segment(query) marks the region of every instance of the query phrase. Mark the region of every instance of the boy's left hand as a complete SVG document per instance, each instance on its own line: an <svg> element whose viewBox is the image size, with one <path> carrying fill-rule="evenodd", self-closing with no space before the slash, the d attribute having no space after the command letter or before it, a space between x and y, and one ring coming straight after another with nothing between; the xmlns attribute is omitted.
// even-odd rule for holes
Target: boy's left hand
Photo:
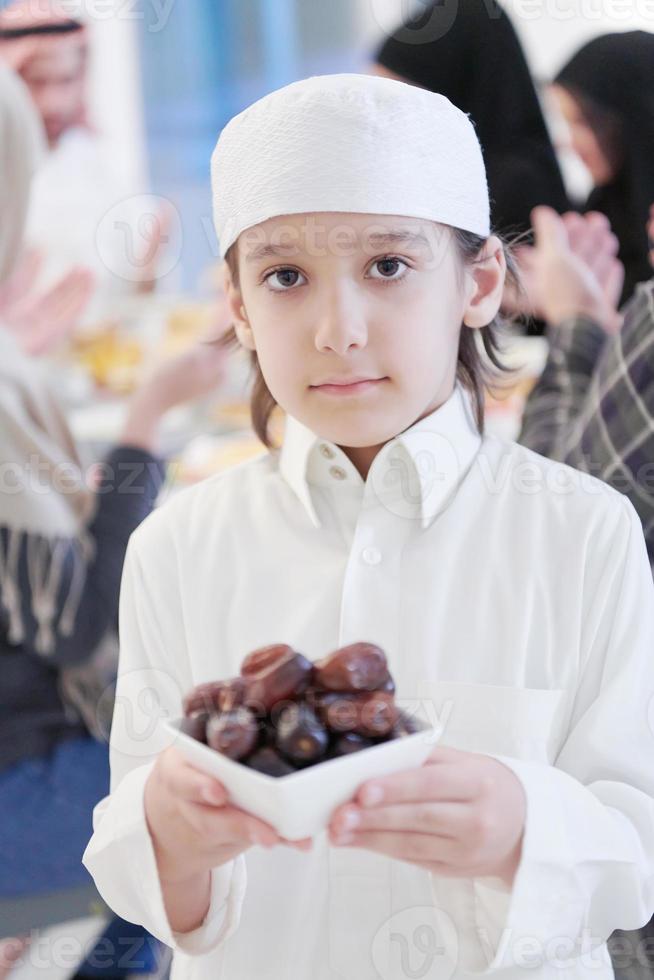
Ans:
<svg viewBox="0 0 654 980"><path fill-rule="evenodd" d="M526 814L526 797L521 783L510 769L491 757L445 747L437 747L422 767L371 780L362 786L353 801L336 810L329 825L331 844L368 849L413 864L447 877L500 877L510 888L520 861ZM375 788L381 792L381 798L375 799Z"/></svg>

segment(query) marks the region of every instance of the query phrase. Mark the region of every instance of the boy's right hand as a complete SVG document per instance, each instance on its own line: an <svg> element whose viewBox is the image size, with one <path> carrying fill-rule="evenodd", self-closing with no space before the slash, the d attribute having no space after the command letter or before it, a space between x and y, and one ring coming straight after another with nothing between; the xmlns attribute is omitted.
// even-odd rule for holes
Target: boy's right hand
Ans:
<svg viewBox="0 0 654 980"><path fill-rule="evenodd" d="M256 843L267 848L283 843L304 851L311 848L311 839L291 842L281 838L270 825L228 803L228 793L219 781L195 768L172 746L160 754L146 783L144 802L146 820L153 843L161 882L173 885L199 875L228 862Z"/></svg>

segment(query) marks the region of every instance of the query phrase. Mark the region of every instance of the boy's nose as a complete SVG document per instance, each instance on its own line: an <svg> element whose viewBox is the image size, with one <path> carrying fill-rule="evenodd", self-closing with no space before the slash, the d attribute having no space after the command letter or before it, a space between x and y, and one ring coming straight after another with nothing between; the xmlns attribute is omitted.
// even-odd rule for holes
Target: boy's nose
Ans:
<svg viewBox="0 0 654 980"><path fill-rule="evenodd" d="M335 294L326 299L318 319L315 332L315 344L318 351L330 351L342 355L353 347L358 348L364 347L367 343L368 333L364 309L344 291Z"/></svg>

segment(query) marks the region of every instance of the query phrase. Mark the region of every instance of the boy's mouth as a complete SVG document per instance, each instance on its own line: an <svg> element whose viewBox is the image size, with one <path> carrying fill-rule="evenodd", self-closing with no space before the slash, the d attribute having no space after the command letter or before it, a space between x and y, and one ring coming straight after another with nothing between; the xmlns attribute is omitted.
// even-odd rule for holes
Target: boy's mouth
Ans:
<svg viewBox="0 0 654 980"><path fill-rule="evenodd" d="M342 396L347 395L360 394L373 389L377 387L389 378L351 377L353 378L329 378L317 385L310 386L311 390L318 391L324 394Z"/></svg>

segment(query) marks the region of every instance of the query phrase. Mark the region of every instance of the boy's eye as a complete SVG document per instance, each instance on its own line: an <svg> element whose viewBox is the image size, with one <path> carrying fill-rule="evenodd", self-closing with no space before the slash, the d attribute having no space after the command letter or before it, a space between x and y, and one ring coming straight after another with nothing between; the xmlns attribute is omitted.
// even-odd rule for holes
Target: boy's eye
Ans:
<svg viewBox="0 0 654 980"><path fill-rule="evenodd" d="M264 280L270 289L277 292L288 291L298 285L298 279L304 279L301 273L294 269L290 268L279 268L267 274L264 278Z"/></svg>
<svg viewBox="0 0 654 980"><path fill-rule="evenodd" d="M379 271L380 275L371 275L371 278L375 279L398 280L404 278L404 270L409 268L408 264L398 257L391 256L376 260L371 268L371 273L375 268Z"/></svg>

